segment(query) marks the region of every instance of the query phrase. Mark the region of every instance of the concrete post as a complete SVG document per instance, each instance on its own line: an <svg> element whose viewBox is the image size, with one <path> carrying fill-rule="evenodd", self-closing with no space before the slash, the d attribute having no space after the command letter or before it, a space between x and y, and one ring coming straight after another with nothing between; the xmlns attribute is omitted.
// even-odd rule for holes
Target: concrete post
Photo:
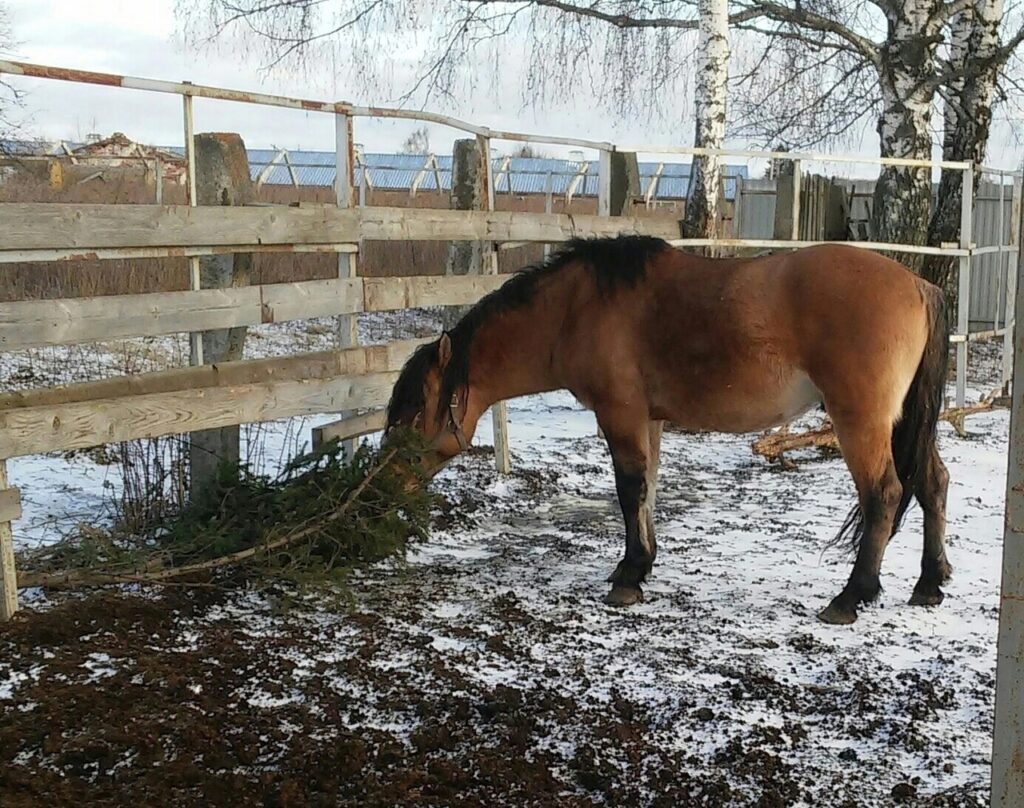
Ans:
<svg viewBox="0 0 1024 808"><path fill-rule="evenodd" d="M486 160L489 156L483 155L477 138L455 140L453 152L452 175L451 208L458 210L488 210L486 182ZM446 271L446 275L462 275L483 274L483 243L476 241L460 241L451 243ZM469 307L465 306L454 306L446 308L443 320L446 329L453 327Z"/></svg>
<svg viewBox="0 0 1024 808"><path fill-rule="evenodd" d="M205 133L194 136L196 164L196 195L198 205L244 205L252 201L254 196L245 146L239 135L230 133ZM221 463L238 464L240 457L239 426L232 426L193 433L190 437L190 478L192 492L200 490L214 478ZM247 285L250 281L252 258L250 252L231 255L203 256L200 260L201 288L223 288ZM208 364L242 359L246 331L245 326L205 331L201 335L203 363Z"/></svg>

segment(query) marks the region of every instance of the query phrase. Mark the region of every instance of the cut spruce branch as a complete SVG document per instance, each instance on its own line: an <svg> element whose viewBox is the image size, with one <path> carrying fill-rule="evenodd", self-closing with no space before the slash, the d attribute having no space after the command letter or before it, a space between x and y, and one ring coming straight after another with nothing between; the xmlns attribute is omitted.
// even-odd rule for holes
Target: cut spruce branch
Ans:
<svg viewBox="0 0 1024 808"><path fill-rule="evenodd" d="M133 552L96 559L96 553L75 552L74 539L66 547L19 575L18 586L66 589L128 584L186 584L220 569L241 566L270 575L309 580L318 577L333 579L331 572L362 562L402 553L408 536L426 536L431 498L423 486L424 478L408 461L415 455L408 445L391 446L375 457L364 445L349 466L342 460L334 442L324 450L297 459L277 481L227 471L218 489L191 505L156 531L158 538L145 541L141 550L127 539L115 540L103 535L104 547L119 543L131 545ZM62 568L45 569L48 563ZM78 539L88 541L89 532Z"/></svg>
<svg viewBox="0 0 1024 808"><path fill-rule="evenodd" d="M826 418L820 427L802 432L791 432L785 427L777 431L763 435L753 442L752 448L755 453L786 468L795 468L796 464L790 459L786 457L786 453L803 449L814 448L839 452L840 446L830 419ZM975 404L963 407L957 407L946 409L940 414L939 419L950 423L959 436L963 437L967 435L964 422L966 417L1007 405L1005 399L994 393L985 397Z"/></svg>

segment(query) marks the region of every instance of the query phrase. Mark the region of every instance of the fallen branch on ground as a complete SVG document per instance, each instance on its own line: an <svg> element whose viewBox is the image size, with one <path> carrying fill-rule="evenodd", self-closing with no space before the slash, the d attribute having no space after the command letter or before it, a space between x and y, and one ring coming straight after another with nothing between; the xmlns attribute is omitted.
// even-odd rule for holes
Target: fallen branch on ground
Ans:
<svg viewBox="0 0 1024 808"><path fill-rule="evenodd" d="M752 443L752 450L772 462L776 462L788 469L796 468L795 463L784 455L788 452L809 448L837 451L841 449L832 422L827 417L820 427L802 432L791 432L787 426L781 427L778 431L762 435ZM969 406L948 408L940 414L939 419L950 423L959 436L966 437L965 420L968 416L988 411L1000 406L1005 406L1005 401L994 392L977 403Z"/></svg>

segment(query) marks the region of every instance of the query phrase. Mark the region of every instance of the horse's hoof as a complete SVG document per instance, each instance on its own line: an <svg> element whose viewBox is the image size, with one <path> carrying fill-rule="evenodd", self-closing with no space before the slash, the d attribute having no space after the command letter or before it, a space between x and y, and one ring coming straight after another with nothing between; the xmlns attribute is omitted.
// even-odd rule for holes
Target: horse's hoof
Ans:
<svg viewBox="0 0 1024 808"><path fill-rule="evenodd" d="M604 604L615 606L629 606L643 601L643 592L638 588L615 585L604 599Z"/></svg>
<svg viewBox="0 0 1024 808"><path fill-rule="evenodd" d="M845 609L836 605L833 603L818 613L818 619L825 623L835 625L849 625L854 623L858 617L855 609Z"/></svg>
<svg viewBox="0 0 1024 808"><path fill-rule="evenodd" d="M936 587L933 592L921 592L915 589L909 601L909 605L920 606L938 606L944 601L944 595L941 590Z"/></svg>

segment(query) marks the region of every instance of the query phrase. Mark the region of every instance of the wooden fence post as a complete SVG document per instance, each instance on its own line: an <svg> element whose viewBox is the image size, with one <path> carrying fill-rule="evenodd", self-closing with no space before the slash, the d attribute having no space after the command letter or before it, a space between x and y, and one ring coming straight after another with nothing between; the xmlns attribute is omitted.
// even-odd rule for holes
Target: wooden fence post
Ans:
<svg viewBox="0 0 1024 808"><path fill-rule="evenodd" d="M788 160L780 163L776 179L776 204L773 233L773 238L777 240L799 240L801 236L801 207L800 194L802 182L800 160Z"/></svg>
<svg viewBox="0 0 1024 808"><path fill-rule="evenodd" d="M239 135L226 133L207 133L194 136L196 166L196 200L199 205L243 206L253 200L253 193L245 145ZM199 491L215 478L222 463L237 464L240 459L240 432L237 426L191 433L189 447L191 492ZM252 262L251 253L204 256L199 259L201 288L208 289L244 286L249 284ZM203 331L201 337L201 356L204 365L242 359L246 326L232 328Z"/></svg>

